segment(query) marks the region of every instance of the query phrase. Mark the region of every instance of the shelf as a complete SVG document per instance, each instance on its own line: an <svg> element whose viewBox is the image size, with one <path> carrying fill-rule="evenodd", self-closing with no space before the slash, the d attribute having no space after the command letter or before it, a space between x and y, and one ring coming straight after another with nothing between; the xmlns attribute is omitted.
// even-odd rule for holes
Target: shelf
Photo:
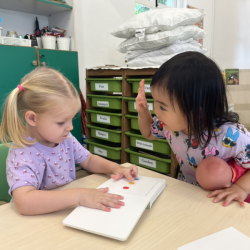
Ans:
<svg viewBox="0 0 250 250"><path fill-rule="evenodd" d="M55 2L53 2L46 0L0 0L0 9L6 9L21 12L35 14L44 16L48 16L67 11L71 11L72 10L72 6L67 5Z"/></svg>

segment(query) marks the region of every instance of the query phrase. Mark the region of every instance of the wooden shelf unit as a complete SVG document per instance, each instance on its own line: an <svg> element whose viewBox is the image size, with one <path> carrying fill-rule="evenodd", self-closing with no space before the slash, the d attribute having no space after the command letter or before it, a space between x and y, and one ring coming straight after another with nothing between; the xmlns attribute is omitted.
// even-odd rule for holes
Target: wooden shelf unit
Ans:
<svg viewBox="0 0 250 250"><path fill-rule="evenodd" d="M122 97L135 97L138 95L132 92L132 85L126 81L130 78L152 78L158 68L154 68L136 69L136 70L127 68L129 69L119 69L115 70L111 69L86 69L86 78L94 78L111 77L109 78L118 77L122 77ZM131 125L129 120L124 116L131 113L128 110L128 105L125 100L122 100L122 128L121 126L122 134L122 140L121 145L122 149L121 156L121 163L125 163L130 161L129 154L124 151L124 149L131 147L129 137L125 135L125 132L131 130ZM175 156L171 150L171 167L170 176L175 177L177 167L178 163ZM90 83L86 81L86 94L92 94L97 93L90 90ZM91 99L86 96L86 105L87 109L92 109ZM87 139L91 138L91 133L89 128L87 128ZM90 119L90 115L91 114L87 113L87 124L91 123Z"/></svg>

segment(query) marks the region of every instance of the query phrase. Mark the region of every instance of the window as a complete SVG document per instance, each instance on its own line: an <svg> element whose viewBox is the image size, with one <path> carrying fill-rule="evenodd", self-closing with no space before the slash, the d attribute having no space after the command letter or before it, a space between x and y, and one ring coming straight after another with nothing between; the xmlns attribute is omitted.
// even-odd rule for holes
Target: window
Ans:
<svg viewBox="0 0 250 250"><path fill-rule="evenodd" d="M135 13L136 15L143 12L151 10L151 8L140 4L135 4Z"/></svg>

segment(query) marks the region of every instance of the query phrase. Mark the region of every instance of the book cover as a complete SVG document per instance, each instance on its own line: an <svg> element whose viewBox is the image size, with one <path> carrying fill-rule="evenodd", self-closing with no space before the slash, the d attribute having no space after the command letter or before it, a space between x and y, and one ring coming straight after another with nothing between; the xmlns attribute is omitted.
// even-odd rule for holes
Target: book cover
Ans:
<svg viewBox="0 0 250 250"><path fill-rule="evenodd" d="M93 209L81 206L76 207L62 222L66 226L89 232L106 237L112 238L117 240L124 241L128 238L146 208L150 209L155 201L165 188L166 184L166 180L164 179L153 178L144 176L138 176L133 183L125 178L117 180L110 179L97 188L109 187L109 193L122 195L124 198L125 205L118 209L112 208L112 212L105 212L97 209Z"/></svg>

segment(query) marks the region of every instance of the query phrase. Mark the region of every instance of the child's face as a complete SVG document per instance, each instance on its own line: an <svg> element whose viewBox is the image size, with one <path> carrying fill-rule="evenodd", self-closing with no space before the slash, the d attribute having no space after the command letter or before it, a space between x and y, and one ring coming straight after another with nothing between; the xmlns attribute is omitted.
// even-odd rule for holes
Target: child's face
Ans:
<svg viewBox="0 0 250 250"><path fill-rule="evenodd" d="M175 111L173 108L170 102L170 100L169 96L167 92L164 92L156 88L151 88L151 92L154 100L154 111L157 116L158 119L164 123L164 128L168 131L183 131L186 135L188 132L188 127L187 122L185 117L180 110L178 105L176 101L174 99L174 105Z"/></svg>
<svg viewBox="0 0 250 250"><path fill-rule="evenodd" d="M61 110L54 110L51 112L43 114L40 114L36 115L36 120L35 135L38 142L46 146L53 147L62 142L68 136L69 132L73 129L72 120L76 114L78 109L77 109L76 105L68 105L63 111Z"/></svg>

